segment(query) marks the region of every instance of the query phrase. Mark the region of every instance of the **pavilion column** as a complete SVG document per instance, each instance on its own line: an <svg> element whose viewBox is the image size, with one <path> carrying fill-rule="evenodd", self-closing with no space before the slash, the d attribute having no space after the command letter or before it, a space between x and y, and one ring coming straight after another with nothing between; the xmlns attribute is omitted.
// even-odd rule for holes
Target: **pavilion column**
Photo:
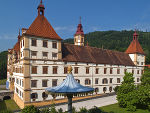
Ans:
<svg viewBox="0 0 150 113"><path fill-rule="evenodd" d="M68 113L72 113L72 101L73 95L72 94L68 94L67 96L68 100Z"/></svg>

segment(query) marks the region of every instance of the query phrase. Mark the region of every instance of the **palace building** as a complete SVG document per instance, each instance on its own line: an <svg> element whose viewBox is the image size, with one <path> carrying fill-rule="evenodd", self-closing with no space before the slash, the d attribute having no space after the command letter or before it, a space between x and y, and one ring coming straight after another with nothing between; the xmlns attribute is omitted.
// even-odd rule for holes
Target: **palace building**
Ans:
<svg viewBox="0 0 150 113"><path fill-rule="evenodd" d="M135 32L133 35L133 40L125 52L121 52L87 46L84 45L84 34L81 22L78 25L77 30L74 36L74 44L63 43L61 38L55 31L44 15L45 8L41 0L41 2L38 7L38 16L30 26L29 28L23 28L21 34L19 33L17 42L12 49L8 49L7 81L9 84L9 89L14 91L14 99L21 109L22 108L27 105L31 105L39 106L48 105L50 100L52 99L52 96L45 93L45 88L56 86L63 82L67 75L67 66L70 65L73 67L73 74L77 82L79 82L81 85L88 86L95 88L94 94L98 94L114 92L113 88L121 84L125 72L133 73L135 80L136 84L140 83L140 78L143 72L145 64L145 55L143 50L138 40L138 35L135 30Z"/></svg>

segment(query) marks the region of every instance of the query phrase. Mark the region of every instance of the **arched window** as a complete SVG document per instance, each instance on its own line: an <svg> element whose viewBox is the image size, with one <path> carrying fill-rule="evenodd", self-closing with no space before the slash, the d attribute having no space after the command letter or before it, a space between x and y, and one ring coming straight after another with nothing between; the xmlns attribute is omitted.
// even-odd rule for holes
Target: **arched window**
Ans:
<svg viewBox="0 0 150 113"><path fill-rule="evenodd" d="M79 83L80 83L80 80L78 79L75 80Z"/></svg>
<svg viewBox="0 0 150 113"><path fill-rule="evenodd" d="M96 95L98 91L99 93L99 88L95 88L95 91Z"/></svg>
<svg viewBox="0 0 150 113"><path fill-rule="evenodd" d="M48 97L48 93L47 95L44 91L42 94L42 98L45 99Z"/></svg>
<svg viewBox="0 0 150 113"><path fill-rule="evenodd" d="M33 99L33 101L36 101L34 100L38 98L38 94L36 93L32 93L31 95L31 99Z"/></svg>
<svg viewBox="0 0 150 113"><path fill-rule="evenodd" d="M85 85L90 85L91 84L91 80L89 79L85 79Z"/></svg>
<svg viewBox="0 0 150 113"><path fill-rule="evenodd" d="M105 86L103 89L104 94L107 90L107 88Z"/></svg>
<svg viewBox="0 0 150 113"><path fill-rule="evenodd" d="M109 87L109 91L112 92L112 87Z"/></svg>
<svg viewBox="0 0 150 113"><path fill-rule="evenodd" d="M103 84L108 84L108 82L107 78L104 78L102 81Z"/></svg>

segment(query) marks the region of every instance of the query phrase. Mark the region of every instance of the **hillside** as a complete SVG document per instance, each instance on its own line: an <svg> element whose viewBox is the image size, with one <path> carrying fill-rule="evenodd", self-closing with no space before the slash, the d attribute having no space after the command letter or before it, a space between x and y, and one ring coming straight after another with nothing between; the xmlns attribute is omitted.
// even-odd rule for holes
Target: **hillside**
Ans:
<svg viewBox="0 0 150 113"><path fill-rule="evenodd" d="M7 53L9 52L6 51L4 51L0 53L0 79L5 79L7 76Z"/></svg>
<svg viewBox="0 0 150 113"><path fill-rule="evenodd" d="M91 46L92 46L100 48L104 47L102 48L106 49L115 50L124 52L127 49L131 42L133 38L133 35L134 31L127 31L125 30L121 31L99 31L93 32L86 34L85 35L85 46L88 40L88 45ZM138 31L137 33L139 34L139 38L138 38L141 45L143 49L146 54L147 58L146 56L146 64L150 64L150 32L146 32ZM64 40L65 43L73 43L74 39L72 38Z"/></svg>

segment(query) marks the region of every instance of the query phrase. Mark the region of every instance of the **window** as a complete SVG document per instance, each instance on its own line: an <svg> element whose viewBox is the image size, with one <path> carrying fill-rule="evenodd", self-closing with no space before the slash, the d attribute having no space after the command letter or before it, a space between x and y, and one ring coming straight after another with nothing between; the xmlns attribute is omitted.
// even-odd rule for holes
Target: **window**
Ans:
<svg viewBox="0 0 150 113"><path fill-rule="evenodd" d="M103 89L104 94L107 90L107 88L105 86Z"/></svg>
<svg viewBox="0 0 150 113"><path fill-rule="evenodd" d="M31 56L37 56L37 51L32 51L31 54Z"/></svg>
<svg viewBox="0 0 150 113"><path fill-rule="evenodd" d="M38 94L36 93L32 93L31 95L31 99L36 99L38 98ZM34 101L35 101L36 100L34 100Z"/></svg>
<svg viewBox="0 0 150 113"><path fill-rule="evenodd" d="M86 67L86 74L89 74L89 67Z"/></svg>
<svg viewBox="0 0 150 113"><path fill-rule="evenodd" d="M52 87L57 86L57 79L53 79L52 82Z"/></svg>
<svg viewBox="0 0 150 113"><path fill-rule="evenodd" d="M132 74L134 74L134 70L132 68Z"/></svg>
<svg viewBox="0 0 150 113"><path fill-rule="evenodd" d="M141 74L145 73L144 72L144 70L141 70Z"/></svg>
<svg viewBox="0 0 150 113"><path fill-rule="evenodd" d="M32 39L32 44L30 45L34 46L37 46L37 40L36 39Z"/></svg>
<svg viewBox="0 0 150 113"><path fill-rule="evenodd" d="M117 77L117 83L120 83L121 82L119 77L118 79Z"/></svg>
<svg viewBox="0 0 150 113"><path fill-rule="evenodd" d="M112 92L112 87L109 87L109 91Z"/></svg>
<svg viewBox="0 0 150 113"><path fill-rule="evenodd" d="M57 53L52 52L54 53L52 53L52 58L57 58Z"/></svg>
<svg viewBox="0 0 150 113"><path fill-rule="evenodd" d="M110 68L110 74L113 74L113 68Z"/></svg>
<svg viewBox="0 0 150 113"><path fill-rule="evenodd" d="M79 83L80 83L80 80L78 79L75 80Z"/></svg>
<svg viewBox="0 0 150 113"><path fill-rule="evenodd" d="M78 74L78 67L74 67L74 74Z"/></svg>
<svg viewBox="0 0 150 113"><path fill-rule="evenodd" d="M97 67L95 71L96 71L96 74L98 74L99 69Z"/></svg>
<svg viewBox="0 0 150 113"><path fill-rule="evenodd" d="M43 52L43 57L48 57L48 52Z"/></svg>
<svg viewBox="0 0 150 113"><path fill-rule="evenodd" d="M57 74L57 66L53 66L53 74Z"/></svg>
<svg viewBox="0 0 150 113"><path fill-rule="evenodd" d="M91 84L91 80L89 79L85 79L85 85L90 85Z"/></svg>
<svg viewBox="0 0 150 113"><path fill-rule="evenodd" d="M47 95L44 91L42 94L42 98L45 99L48 97L48 93Z"/></svg>
<svg viewBox="0 0 150 113"><path fill-rule="evenodd" d="M139 74L139 70L137 70L137 74Z"/></svg>
<svg viewBox="0 0 150 113"><path fill-rule="evenodd" d="M107 78L104 78L102 81L103 84L108 84L108 82Z"/></svg>
<svg viewBox="0 0 150 113"><path fill-rule="evenodd" d="M37 80L31 80L31 87L37 87Z"/></svg>
<svg viewBox="0 0 150 113"><path fill-rule="evenodd" d="M96 95L98 91L99 93L99 88L95 88L95 91Z"/></svg>
<svg viewBox="0 0 150 113"><path fill-rule="evenodd" d="M24 38L23 40L23 47L24 45Z"/></svg>
<svg viewBox="0 0 150 113"><path fill-rule="evenodd" d="M104 74L108 73L107 72L107 68L104 68Z"/></svg>
<svg viewBox="0 0 150 113"><path fill-rule="evenodd" d="M64 67L64 74L67 74L67 67Z"/></svg>
<svg viewBox="0 0 150 113"><path fill-rule="evenodd" d="M47 87L47 81L49 80L42 80L42 87Z"/></svg>
<svg viewBox="0 0 150 113"><path fill-rule="evenodd" d="M141 66L142 65L145 63L141 62Z"/></svg>
<svg viewBox="0 0 150 113"><path fill-rule="evenodd" d="M117 74L120 74L120 69L117 69Z"/></svg>
<svg viewBox="0 0 150 113"><path fill-rule="evenodd" d="M58 42L54 41L52 43L52 48L58 49L57 48L57 43Z"/></svg>
<svg viewBox="0 0 150 113"><path fill-rule="evenodd" d="M110 83L112 83L113 78L110 78Z"/></svg>
<svg viewBox="0 0 150 113"><path fill-rule="evenodd" d="M44 39L43 43L43 47L48 47L48 41L45 41Z"/></svg>
<svg viewBox="0 0 150 113"><path fill-rule="evenodd" d="M32 66L32 74L37 74L37 66Z"/></svg>
<svg viewBox="0 0 150 113"><path fill-rule="evenodd" d="M81 38L81 43L85 42L84 41L84 38Z"/></svg>
<svg viewBox="0 0 150 113"><path fill-rule="evenodd" d="M95 79L95 84L98 84L98 78Z"/></svg>
<svg viewBox="0 0 150 113"><path fill-rule="evenodd" d="M48 74L48 66L43 66L43 74Z"/></svg>
<svg viewBox="0 0 150 113"><path fill-rule="evenodd" d="M127 71L127 69L124 69L124 73L128 72Z"/></svg>
<svg viewBox="0 0 150 113"><path fill-rule="evenodd" d="M137 82L141 81L139 80L141 79L137 78Z"/></svg>

